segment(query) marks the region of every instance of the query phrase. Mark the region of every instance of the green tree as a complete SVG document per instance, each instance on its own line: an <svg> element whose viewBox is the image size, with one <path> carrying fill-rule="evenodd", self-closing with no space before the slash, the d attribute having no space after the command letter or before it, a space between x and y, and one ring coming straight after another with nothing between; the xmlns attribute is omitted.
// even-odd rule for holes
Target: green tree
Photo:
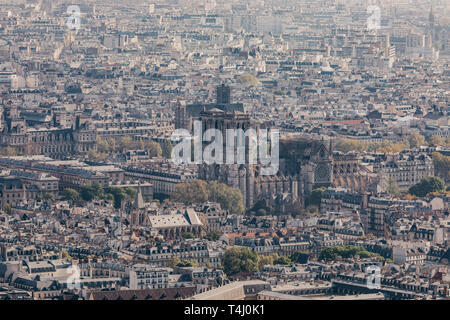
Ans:
<svg viewBox="0 0 450 320"><path fill-rule="evenodd" d="M224 184L214 181L210 181L207 186L208 192L208 200L219 203L223 209L227 210L233 214L243 214L245 208L242 194L239 189L230 187Z"/></svg>
<svg viewBox="0 0 450 320"><path fill-rule="evenodd" d="M288 265L292 264L292 261L287 257L282 256L275 259L273 263L276 265Z"/></svg>
<svg viewBox="0 0 450 320"><path fill-rule="evenodd" d="M260 215L272 215L273 213L273 208L267 204L267 201L263 199L261 199L256 202L250 210L249 208L249 213L253 212L253 214Z"/></svg>
<svg viewBox="0 0 450 320"><path fill-rule="evenodd" d="M400 191L398 187L397 183L392 177L388 177L390 178L386 179L385 186L386 192L390 195L394 197L399 197L400 195Z"/></svg>
<svg viewBox="0 0 450 320"><path fill-rule="evenodd" d="M114 200L114 206L116 209L121 208L122 204L122 201L125 199L130 199L130 195L126 193L126 192L123 188L117 187L109 187L111 188L107 188L106 191L107 194L111 194Z"/></svg>
<svg viewBox="0 0 450 320"><path fill-rule="evenodd" d="M65 188L63 192L63 196L65 200L74 202L80 199L80 193L74 189L70 188Z"/></svg>
<svg viewBox="0 0 450 320"><path fill-rule="evenodd" d="M198 265L197 261L190 259L192 260L183 260L179 262L176 266L179 267L194 267L198 266Z"/></svg>
<svg viewBox="0 0 450 320"><path fill-rule="evenodd" d="M294 263L303 263L307 261L309 257L309 253L305 252L301 252L299 251L291 254L289 258Z"/></svg>
<svg viewBox="0 0 450 320"><path fill-rule="evenodd" d="M175 187L175 191L172 197L173 201L182 202L187 205L209 201L218 202L222 208L233 214L242 214L245 210L242 194L239 189L230 187L224 184L213 181L207 182L200 180L195 180L191 182L179 184Z"/></svg>
<svg viewBox="0 0 450 320"><path fill-rule="evenodd" d="M51 202L55 201L55 196L51 193L45 193L43 196L44 200L51 201Z"/></svg>
<svg viewBox="0 0 450 320"><path fill-rule="evenodd" d="M92 186L85 186L81 188L81 193L80 191L81 198L85 201L92 201L95 197L95 192Z"/></svg>
<svg viewBox="0 0 450 320"><path fill-rule="evenodd" d="M174 194L172 196L173 200L177 202L181 202L187 205L190 205L196 203L200 203L204 202L208 200L208 193L207 186L208 186L207 182L200 180L194 180L193 182L183 183L176 185Z"/></svg>
<svg viewBox="0 0 450 320"><path fill-rule="evenodd" d="M267 215L267 211L265 209L261 208L260 208L256 211L255 215L258 216L265 216Z"/></svg>
<svg viewBox="0 0 450 320"><path fill-rule="evenodd" d="M132 199L136 198L137 192L137 190L131 187L125 187L127 188L123 188L123 192L125 193L125 197L128 199Z"/></svg>
<svg viewBox="0 0 450 320"><path fill-rule="evenodd" d="M189 232L184 232L182 235L183 238L186 239L194 239L195 237L195 235L193 233Z"/></svg>
<svg viewBox="0 0 450 320"><path fill-rule="evenodd" d="M314 205L311 205L307 206L305 211L307 215L311 216L315 216L319 214L319 207L318 207Z"/></svg>
<svg viewBox="0 0 450 320"><path fill-rule="evenodd" d="M230 213L234 214L238 214L240 215L244 213L245 209L243 198L243 196L240 190L236 188L230 188L229 191L229 196L225 203L221 204L226 209L230 211Z"/></svg>
<svg viewBox="0 0 450 320"><path fill-rule="evenodd" d="M321 251L319 256L319 260L331 261L336 259L339 253L339 251L338 247L327 247Z"/></svg>
<svg viewBox="0 0 450 320"><path fill-rule="evenodd" d="M222 232L218 230L213 230L215 231L212 231L207 234L206 234L205 238L210 241L217 241L222 236Z"/></svg>
<svg viewBox="0 0 450 320"><path fill-rule="evenodd" d="M332 261L336 260L338 257L347 258L352 258L358 256L361 258L368 258L374 256L379 257L377 258L383 259L378 255L370 252L363 248L349 245L345 247L340 246L336 246L328 247L322 250L319 255L319 260Z"/></svg>
<svg viewBox="0 0 450 320"><path fill-rule="evenodd" d="M144 148L147 152L148 151L150 157L159 157L161 156L163 152L161 147L159 143L152 141L147 140L147 141L144 142Z"/></svg>
<svg viewBox="0 0 450 320"><path fill-rule="evenodd" d="M273 265L274 263L274 259L278 258L279 257L275 254L276 255L260 256L259 255L258 266L259 270L261 270L263 269L265 265Z"/></svg>
<svg viewBox="0 0 450 320"><path fill-rule="evenodd" d="M102 187L100 183L96 182L95 182L91 185L91 189L92 189L94 193L94 197L97 198L102 198L104 192Z"/></svg>
<svg viewBox="0 0 450 320"><path fill-rule="evenodd" d="M243 272L258 272L258 255L250 250L246 247L233 247L226 250L223 257L223 265L225 274L229 276L237 274Z"/></svg>
<svg viewBox="0 0 450 320"><path fill-rule="evenodd" d="M408 192L413 195L417 196L418 197L424 197L428 194L432 192L437 192L441 191L445 189L445 185L444 183L440 178L436 177L428 177L424 178L418 183L409 188Z"/></svg>
<svg viewBox="0 0 450 320"><path fill-rule="evenodd" d="M160 143L162 151L162 156L167 159L169 159L171 158L171 154L173 149L173 147L170 141L166 139L165 139Z"/></svg>
<svg viewBox="0 0 450 320"><path fill-rule="evenodd" d="M131 137L129 136L125 136L121 137L119 145L119 151L122 152L133 149L133 145L134 147L135 145L133 142Z"/></svg>
<svg viewBox="0 0 450 320"><path fill-rule="evenodd" d="M317 207L320 208L320 205L323 192L327 189L323 187L321 188L313 189L310 195L307 199L306 204L307 206L312 205Z"/></svg>

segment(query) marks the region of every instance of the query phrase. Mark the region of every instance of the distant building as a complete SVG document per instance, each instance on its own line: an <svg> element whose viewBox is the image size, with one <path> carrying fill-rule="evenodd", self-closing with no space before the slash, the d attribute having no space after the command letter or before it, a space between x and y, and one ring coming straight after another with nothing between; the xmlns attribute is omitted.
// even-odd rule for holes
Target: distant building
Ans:
<svg viewBox="0 0 450 320"><path fill-rule="evenodd" d="M219 109L223 111L230 112L238 111L239 112L244 112L244 107L242 103L238 103L234 104L231 103L231 90L229 86L221 85L216 88L216 104L192 104L186 105L180 104L176 107L175 114L175 129L181 129L183 128L191 131L193 128L193 123L195 120L199 120L201 111L207 111L213 109Z"/></svg>
<svg viewBox="0 0 450 320"><path fill-rule="evenodd" d="M5 109L3 120L3 130L0 134L0 147L4 148L8 147L12 148L21 153L30 154L39 154L49 156L53 158L59 159L73 155L74 153L85 154L92 150L96 152L96 132L90 125L88 119L77 116L75 124L72 128L59 129L55 128L37 130L33 128L28 128L26 124L25 119L20 116L16 107L10 106Z"/></svg>
<svg viewBox="0 0 450 320"><path fill-rule="evenodd" d="M151 267L147 265L136 265L128 269L128 274L130 283L129 287L133 290L140 289L155 289L168 288L169 284L169 274L171 269L167 268L157 267Z"/></svg>

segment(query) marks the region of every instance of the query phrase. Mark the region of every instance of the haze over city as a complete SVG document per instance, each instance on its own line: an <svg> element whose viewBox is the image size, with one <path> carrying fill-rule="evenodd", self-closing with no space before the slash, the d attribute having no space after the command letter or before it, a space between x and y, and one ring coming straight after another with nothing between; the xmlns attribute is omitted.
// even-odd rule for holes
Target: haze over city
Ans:
<svg viewBox="0 0 450 320"><path fill-rule="evenodd" d="M159 0L101 1L75 0L0 0L0 300L190 300L183 315L264 315L267 300L448 300L450 281L450 214L450 2L446 0L267 0ZM254 302L249 309L201 307L197 300L249 300Z"/></svg>

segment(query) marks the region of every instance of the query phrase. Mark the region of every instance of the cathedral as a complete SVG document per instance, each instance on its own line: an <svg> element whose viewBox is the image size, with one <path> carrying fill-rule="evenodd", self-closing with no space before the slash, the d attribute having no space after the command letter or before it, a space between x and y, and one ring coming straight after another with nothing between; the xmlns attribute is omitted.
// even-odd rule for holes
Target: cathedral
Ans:
<svg viewBox="0 0 450 320"><path fill-rule="evenodd" d="M267 200L271 206L275 206L277 199L282 198L284 202L304 201L305 197L315 188L331 186L333 177L332 145L330 141L312 140L293 138L282 138L279 143L279 169L275 175L261 175L262 164L250 164L246 162L242 164L207 164L203 163L199 165L199 178L206 180L216 180L241 190L246 207L250 208L259 200ZM217 124L219 129L223 127L245 128L254 127L247 114L219 112L215 110L203 111L201 115L206 130L212 123Z"/></svg>
<svg viewBox="0 0 450 320"><path fill-rule="evenodd" d="M215 180L239 189L242 193L246 207L251 208L258 200L263 200L274 208L283 208L286 204L298 203L303 204L313 189L324 187L339 186L362 192L366 189L370 182L367 175L361 174L360 162L357 156L339 154L333 151L333 144L331 140L292 135L281 136L279 142L279 168L275 175L261 175L262 164L251 164L247 161L242 164L216 164L199 163L199 178L206 180ZM215 108L209 109L203 108L197 119L201 121L203 131L213 128L222 131L224 137L226 129L239 129L246 130L252 127L257 132L264 126L257 123L245 112ZM246 159L248 160L248 150L246 150ZM245 145L248 149L248 140Z"/></svg>

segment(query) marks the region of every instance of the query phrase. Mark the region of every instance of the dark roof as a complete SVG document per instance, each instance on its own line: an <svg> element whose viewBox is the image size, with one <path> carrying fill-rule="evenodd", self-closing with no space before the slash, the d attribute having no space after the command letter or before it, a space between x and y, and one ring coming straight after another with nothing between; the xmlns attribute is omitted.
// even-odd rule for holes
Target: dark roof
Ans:
<svg viewBox="0 0 450 320"><path fill-rule="evenodd" d="M186 106L186 110L190 117L199 117L201 112L202 112L203 108L207 111L214 109L217 109L228 112L238 111L240 112L244 112L244 107L242 103L228 104L218 104L216 103L212 104L190 104Z"/></svg>
<svg viewBox="0 0 450 320"><path fill-rule="evenodd" d="M450 248L448 249L447 249L445 253L443 255L440 260L442 262L445 258L447 261L447 263L450 263Z"/></svg>
<svg viewBox="0 0 450 320"><path fill-rule="evenodd" d="M445 116L444 115L443 113L430 113L426 114L424 118L426 119L437 120L438 120Z"/></svg>
<svg viewBox="0 0 450 320"><path fill-rule="evenodd" d="M149 289L135 290L106 291L97 291L91 292L90 297L89 295L90 300L171 300L182 299L193 296L196 292L196 287L181 287L179 288Z"/></svg>

